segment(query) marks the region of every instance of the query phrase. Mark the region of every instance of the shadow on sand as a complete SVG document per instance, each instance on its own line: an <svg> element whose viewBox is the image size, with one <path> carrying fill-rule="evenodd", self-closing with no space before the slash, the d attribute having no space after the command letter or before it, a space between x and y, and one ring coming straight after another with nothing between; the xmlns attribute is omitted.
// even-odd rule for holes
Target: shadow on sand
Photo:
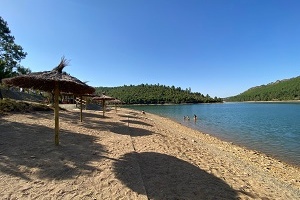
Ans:
<svg viewBox="0 0 300 200"><path fill-rule="evenodd" d="M131 113L127 115L121 114L119 114L119 116L124 118L129 119L129 118L134 119L138 118L136 113Z"/></svg>
<svg viewBox="0 0 300 200"><path fill-rule="evenodd" d="M138 120L120 120L123 122L129 124L134 124L146 126L152 126L152 125L142 121Z"/></svg>
<svg viewBox="0 0 300 200"><path fill-rule="evenodd" d="M63 117L65 122L68 122L74 124L80 124L80 126L91 129L96 129L99 131L109 131L118 134L125 135L129 135L133 137L141 136L145 136L153 134L154 133L146 129L134 127L130 126L133 124L138 125L149 126L153 126L138 119L128 121L125 119L123 119L119 121L113 122L102 120L96 120L99 118L99 114L93 113L84 113L84 121L82 122L79 121L79 113L73 112L64 112L59 114L61 115L59 116ZM124 118L126 118L125 115ZM101 119L103 119L102 116Z"/></svg>
<svg viewBox="0 0 300 200"><path fill-rule="evenodd" d="M94 171L95 167L89 165L90 162L100 160L105 150L100 144L95 143L96 137L79 133L72 132L68 130L60 129L60 139L61 143L58 147L54 145L54 129L45 126L26 124L15 122L11 122L1 119L0 126L0 135L1 139L0 144L0 172L8 174L28 180L31 180L31 177L37 177L43 179L67 179L75 177L82 173L90 173Z"/></svg>
<svg viewBox="0 0 300 200"><path fill-rule="evenodd" d="M130 153L126 154L115 163L114 167L114 171L118 179L119 179L130 188L140 194L145 194L145 190L137 185L137 173L131 165L135 162L139 163L142 179L149 199L187 199L191 200L212 199L227 199L225 200L237 199L237 192L234 190L222 180L187 162L172 156L153 152L145 152L143 153Z"/></svg>

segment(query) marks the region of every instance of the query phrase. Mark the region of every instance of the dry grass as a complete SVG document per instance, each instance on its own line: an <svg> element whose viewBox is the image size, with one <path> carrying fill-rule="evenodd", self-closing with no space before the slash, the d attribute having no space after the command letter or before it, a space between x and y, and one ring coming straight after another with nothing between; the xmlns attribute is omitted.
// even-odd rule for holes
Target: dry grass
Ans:
<svg viewBox="0 0 300 200"><path fill-rule="evenodd" d="M5 114L11 112L22 112L41 111L48 111L52 110L52 108L44 104L37 103L24 101L20 101L9 99L2 99L4 100L0 100L0 114Z"/></svg>

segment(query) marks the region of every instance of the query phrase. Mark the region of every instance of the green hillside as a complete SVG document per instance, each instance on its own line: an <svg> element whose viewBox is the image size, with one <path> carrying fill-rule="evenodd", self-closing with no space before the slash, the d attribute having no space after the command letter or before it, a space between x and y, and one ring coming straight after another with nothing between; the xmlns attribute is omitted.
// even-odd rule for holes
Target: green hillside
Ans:
<svg viewBox="0 0 300 200"><path fill-rule="evenodd" d="M212 98L208 95L204 96L203 94L191 92L191 89L184 90L179 87L175 88L173 85L172 87L161 85L154 85L143 84L135 86L132 85L128 86L127 85L116 87L96 87L96 93L100 94L104 92L106 95L114 97L120 100L126 104L159 104L172 103L176 104L185 103L208 103L221 102L222 100L216 97Z"/></svg>
<svg viewBox="0 0 300 200"><path fill-rule="evenodd" d="M281 101L296 100L300 100L300 76L294 78L277 81L266 85L263 85L251 88L248 90L238 95L231 97L227 98L226 101Z"/></svg>

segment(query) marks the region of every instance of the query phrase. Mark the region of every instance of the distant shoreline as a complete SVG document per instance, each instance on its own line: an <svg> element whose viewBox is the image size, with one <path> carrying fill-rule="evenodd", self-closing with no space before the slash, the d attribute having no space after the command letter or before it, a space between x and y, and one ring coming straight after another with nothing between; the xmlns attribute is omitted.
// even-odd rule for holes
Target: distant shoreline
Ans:
<svg viewBox="0 0 300 200"><path fill-rule="evenodd" d="M172 103L156 104L121 104L121 106L148 106L146 105L154 106L158 106L163 105L161 106L166 105L166 106L169 105L188 105L203 104L221 104L225 102L211 102L209 103L178 103L180 104Z"/></svg>
<svg viewBox="0 0 300 200"><path fill-rule="evenodd" d="M277 100L279 101L224 101L224 103L300 103L300 100L287 100L281 101Z"/></svg>

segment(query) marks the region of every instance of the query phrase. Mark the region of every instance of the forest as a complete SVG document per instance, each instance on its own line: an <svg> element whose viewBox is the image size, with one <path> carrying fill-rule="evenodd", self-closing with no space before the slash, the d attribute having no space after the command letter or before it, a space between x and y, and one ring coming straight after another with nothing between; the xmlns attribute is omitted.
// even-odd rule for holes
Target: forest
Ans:
<svg viewBox="0 0 300 200"><path fill-rule="evenodd" d="M171 87L163 85L155 84L156 85L148 84L141 84L136 86L132 85L127 86L127 85L116 87L96 87L96 93L99 94L105 93L106 95L111 96L120 100L126 104L170 104L193 103L211 103L222 102L222 99L217 97L213 98L208 95L204 96L203 94L196 92L191 92L191 88L183 90L179 87L171 86Z"/></svg>
<svg viewBox="0 0 300 200"><path fill-rule="evenodd" d="M227 101L283 101L296 100L300 100L300 76L294 78L281 80L267 84L268 85L263 85L251 88L244 92L238 95L224 99Z"/></svg>

